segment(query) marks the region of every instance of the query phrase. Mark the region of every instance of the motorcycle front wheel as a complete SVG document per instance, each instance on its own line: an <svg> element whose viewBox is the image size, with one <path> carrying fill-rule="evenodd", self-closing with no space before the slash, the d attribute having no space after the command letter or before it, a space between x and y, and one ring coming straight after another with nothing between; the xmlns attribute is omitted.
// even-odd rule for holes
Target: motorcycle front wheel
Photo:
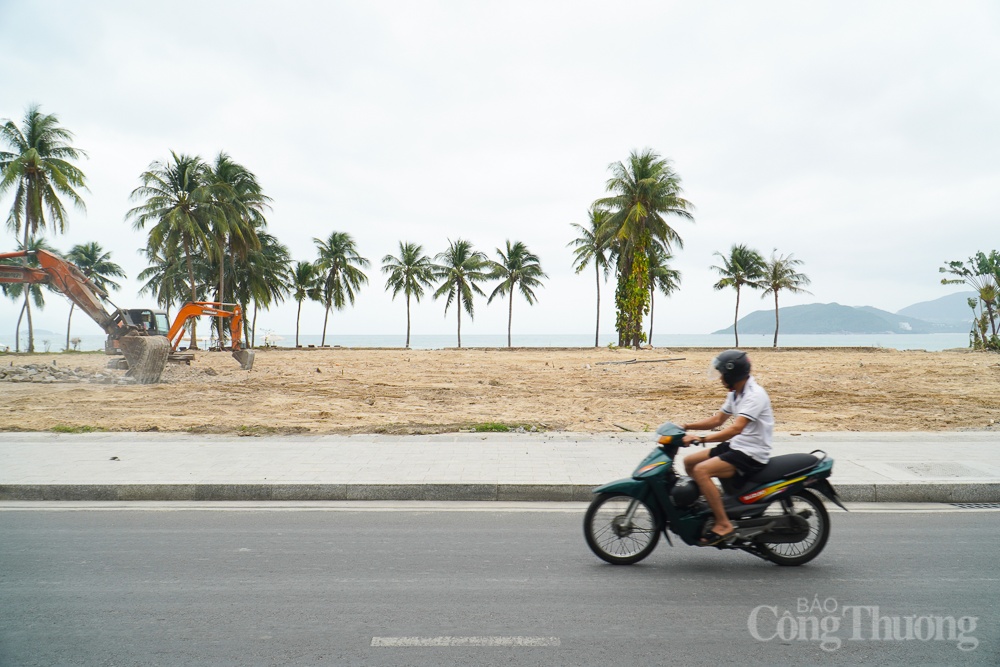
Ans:
<svg viewBox="0 0 1000 667"><path fill-rule="evenodd" d="M830 532L830 522L826 508L816 495L806 489L793 494L787 499L773 505L765 511L765 515L782 514L795 514L805 519L808 529L807 534L798 542L788 543L760 544L759 547L767 559L779 565L788 566L802 565L818 556L827 542Z"/></svg>
<svg viewBox="0 0 1000 667"><path fill-rule="evenodd" d="M646 504L639 500L623 494L610 493L598 495L589 506L584 519L584 532L586 541L591 550L601 559L614 565L629 565L640 561L650 554L658 543L659 535L654 514Z"/></svg>

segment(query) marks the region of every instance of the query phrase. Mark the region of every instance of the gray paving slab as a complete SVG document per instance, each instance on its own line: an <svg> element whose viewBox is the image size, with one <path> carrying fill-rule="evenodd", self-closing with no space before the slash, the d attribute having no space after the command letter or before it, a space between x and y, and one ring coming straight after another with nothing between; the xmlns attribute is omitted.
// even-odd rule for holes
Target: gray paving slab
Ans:
<svg viewBox="0 0 1000 667"><path fill-rule="evenodd" d="M165 433L98 433L92 434L0 433L0 500L247 500L403 500L586 501L593 487L627 475L654 445L649 433L595 434L564 433L448 434L421 436L387 436L379 435L248 437ZM1000 502L1000 432L911 433L785 433L776 435L775 454L823 449L836 460L832 481L846 500L865 502Z"/></svg>

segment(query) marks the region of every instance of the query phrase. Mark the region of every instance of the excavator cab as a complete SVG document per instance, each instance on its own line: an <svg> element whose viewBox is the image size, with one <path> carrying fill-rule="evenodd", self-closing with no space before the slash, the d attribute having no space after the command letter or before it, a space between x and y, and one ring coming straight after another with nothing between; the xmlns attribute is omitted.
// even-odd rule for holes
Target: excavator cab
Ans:
<svg viewBox="0 0 1000 667"><path fill-rule="evenodd" d="M161 310L141 309L125 309L124 312L126 322L147 332L148 335L156 335L167 336L170 329L170 325L166 312Z"/></svg>

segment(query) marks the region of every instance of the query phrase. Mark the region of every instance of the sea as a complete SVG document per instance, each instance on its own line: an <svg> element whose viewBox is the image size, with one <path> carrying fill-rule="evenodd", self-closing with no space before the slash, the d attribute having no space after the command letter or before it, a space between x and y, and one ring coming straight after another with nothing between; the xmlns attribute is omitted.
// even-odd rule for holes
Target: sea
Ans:
<svg viewBox="0 0 1000 667"><path fill-rule="evenodd" d="M859 347L934 351L969 347L969 335L964 333L907 334L799 334L779 335L779 347ZM512 347L531 348L589 348L594 346L594 334L513 334ZM734 346L733 334L654 334L652 344L655 349L698 347L724 349ZM366 335L328 335L326 339L326 346L346 348L405 348L405 335L378 334ZM444 335L411 335L410 348L415 349L443 349L457 347L456 334ZM507 335L468 334L462 337L462 348L498 348L507 346ZM36 352L61 352L65 346L65 334L42 332L35 335ZM295 345L295 333L257 335L255 342L257 347L268 346L292 349ZM741 348L771 348L773 335L740 334ZM105 337L98 335L82 335L77 349L81 351L103 350ZM304 347L320 347L321 335L300 335L299 344ZM0 351L15 351L14 336L0 334ZM617 336L613 333L599 335L599 346L605 347L617 343ZM22 332L21 350L26 349L26 335Z"/></svg>

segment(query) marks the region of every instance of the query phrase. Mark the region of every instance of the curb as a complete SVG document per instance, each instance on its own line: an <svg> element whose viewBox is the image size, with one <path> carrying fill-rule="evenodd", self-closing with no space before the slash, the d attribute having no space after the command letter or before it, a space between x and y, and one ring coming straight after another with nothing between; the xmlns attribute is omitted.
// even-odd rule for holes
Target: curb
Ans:
<svg viewBox="0 0 1000 667"><path fill-rule="evenodd" d="M588 502L596 485L547 484L137 484L23 485L0 485L0 501L419 501ZM838 484L834 481L834 487L844 502L870 502L987 503L1000 502L1000 482L974 483L920 483L870 484L848 483Z"/></svg>

